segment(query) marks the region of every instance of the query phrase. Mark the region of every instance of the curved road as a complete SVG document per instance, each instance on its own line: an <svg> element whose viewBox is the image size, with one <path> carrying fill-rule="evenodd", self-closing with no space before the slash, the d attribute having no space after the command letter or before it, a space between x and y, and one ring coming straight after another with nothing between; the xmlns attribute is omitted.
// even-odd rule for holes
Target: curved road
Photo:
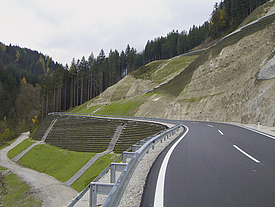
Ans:
<svg viewBox="0 0 275 207"><path fill-rule="evenodd" d="M274 206L275 200L275 138L271 136L267 136L239 127L227 124L204 122L182 122L188 129L186 135L179 140L177 145L171 145L161 154L153 165L148 176L142 199L141 206L153 206L157 207L180 206Z"/></svg>

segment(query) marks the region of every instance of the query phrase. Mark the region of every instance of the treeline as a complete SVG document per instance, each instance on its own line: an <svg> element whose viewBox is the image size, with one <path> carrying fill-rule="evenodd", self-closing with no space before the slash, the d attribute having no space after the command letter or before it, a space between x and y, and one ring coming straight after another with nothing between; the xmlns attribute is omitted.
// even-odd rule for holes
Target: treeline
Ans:
<svg viewBox="0 0 275 207"><path fill-rule="evenodd" d="M32 50L9 45L8 47L0 42L0 145L4 140L8 140L12 138L18 133L25 130L32 130L38 117L41 113L40 94L40 89L39 85L47 71L50 73L62 65L56 63L49 57Z"/></svg>
<svg viewBox="0 0 275 207"><path fill-rule="evenodd" d="M221 36L233 31L234 30L239 26L246 17L252 13L255 9L268 1L269 0L224 0L219 3L215 3L214 8L211 15L210 26L210 32L212 37L214 38L218 38Z"/></svg>
<svg viewBox="0 0 275 207"><path fill-rule="evenodd" d="M127 45L124 53L123 49L120 53L116 50L110 50L110 51L107 57L103 49L102 49L97 57L95 58L93 52L87 59L83 56L81 60L77 60L73 59L70 66L60 67L51 73L47 73L44 77L41 86L41 93L43 112L43 116L49 112L54 111L63 111L82 104L87 101L97 96L110 86L116 83L129 73L135 70L142 65L144 65L143 56L137 53L136 49Z"/></svg>
<svg viewBox="0 0 275 207"><path fill-rule="evenodd" d="M64 111L76 106L80 105L89 100L97 96L109 87L113 85L130 73L149 62L159 59L166 59L185 52L198 45L208 37L209 23L205 21L205 24L199 27L194 26L188 33L182 34L173 31L164 38L159 38L155 41L148 42L144 50L139 54L136 49L127 44L125 51L110 50L109 54L107 56L102 48L102 50L96 58L93 53L86 59L84 56L80 59L76 60L73 58L72 62L64 67L60 67L51 73L48 73L44 76L41 87L42 109L42 118L49 112L56 111ZM163 52L158 53L156 48L160 47L162 43L165 45L161 50Z"/></svg>
<svg viewBox="0 0 275 207"><path fill-rule="evenodd" d="M188 32L184 30L181 32L172 30L174 31L168 33L166 37L159 37L147 42L145 49L143 53L145 63L147 63L155 60L166 59L191 51L195 47L207 40L209 41L214 40L223 36L235 30L245 18L249 15L258 7L263 4L267 2L267 0L225 0L214 4L214 8L211 15L210 21L206 21L200 26L195 26L191 27Z"/></svg>
<svg viewBox="0 0 275 207"><path fill-rule="evenodd" d="M147 42L143 55L146 63L157 60L163 59L167 59L190 51L195 47L199 45L205 41L210 35L209 34L209 28L210 24L207 20L202 26L195 26L195 25L191 28L190 28L189 32L185 31L180 32L176 31L173 30L172 32L168 33L166 37L159 37Z"/></svg>

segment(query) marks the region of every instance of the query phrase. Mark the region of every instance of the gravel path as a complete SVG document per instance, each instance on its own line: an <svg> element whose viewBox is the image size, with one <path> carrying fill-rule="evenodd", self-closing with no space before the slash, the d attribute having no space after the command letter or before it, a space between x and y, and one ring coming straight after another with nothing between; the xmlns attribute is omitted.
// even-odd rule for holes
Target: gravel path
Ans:
<svg viewBox="0 0 275 207"><path fill-rule="evenodd" d="M17 140L7 147L1 150L0 151L0 166L4 167L11 171L12 173L16 174L20 177L26 182L33 188L33 194L43 200L43 206L59 207L64 205L70 200L78 194L75 190L69 187L58 181L54 178L45 174L23 167L14 162L10 160L7 156L8 151L13 148L17 145L24 140L28 138L29 133L22 133Z"/></svg>

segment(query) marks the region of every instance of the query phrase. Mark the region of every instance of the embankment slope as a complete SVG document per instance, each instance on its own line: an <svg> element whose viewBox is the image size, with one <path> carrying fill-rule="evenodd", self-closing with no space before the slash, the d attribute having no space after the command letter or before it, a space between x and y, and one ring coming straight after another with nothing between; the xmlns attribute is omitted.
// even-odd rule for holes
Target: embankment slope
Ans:
<svg viewBox="0 0 275 207"><path fill-rule="evenodd" d="M171 78L164 81L157 81L153 79L151 75L144 75L138 79L133 75L129 75L114 86L108 89L95 100L91 100L87 105L87 107L93 106L99 104L112 104L113 101L123 99L127 100L130 96L157 86L161 85L147 96L145 100L136 110L135 116L141 116L172 119L220 121L225 122L255 123L259 120L263 125L274 126L275 118L275 78L270 78L259 79L258 75L263 67L275 56L275 22L275 15L272 15L267 18L258 20L258 23L250 25L221 40L198 57L187 67L182 65L176 72L166 75ZM167 62L163 61L156 66L155 73L161 73L161 70L167 70L168 65L172 66L174 61L178 61L180 57L175 57ZM265 7L265 13L270 14L274 10L274 6L267 10ZM275 70L271 68L266 77L271 77ZM182 56L180 60L183 61L187 57Z"/></svg>

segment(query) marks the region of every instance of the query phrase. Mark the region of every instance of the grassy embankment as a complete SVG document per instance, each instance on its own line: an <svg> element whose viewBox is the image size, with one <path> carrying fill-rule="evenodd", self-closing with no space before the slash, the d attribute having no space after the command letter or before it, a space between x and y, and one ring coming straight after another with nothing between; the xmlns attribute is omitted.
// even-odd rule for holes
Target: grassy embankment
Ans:
<svg viewBox="0 0 275 207"><path fill-rule="evenodd" d="M70 178L85 164L96 154L94 153L78 152L70 151L46 144L36 146L17 162L22 165L35 170L39 172L47 174L53 177L62 182L66 181ZM85 188L88 181L92 180L115 159L119 156L115 154L109 154L98 159L84 175L74 183L72 187L79 192ZM35 141L29 138L17 146L8 153L8 157L11 159L29 146Z"/></svg>
<svg viewBox="0 0 275 207"><path fill-rule="evenodd" d="M189 55L185 56L182 56L170 59L171 60L160 60L152 62L146 65L141 67L136 71L135 71L130 74L137 79L141 79L150 80L158 84L160 84L166 81L168 77L172 77L177 75L182 71L199 56L197 55ZM141 94L137 96L116 101L111 102L108 104L101 104L93 106L87 108L87 102L69 111L69 112L74 113L92 113L104 115L109 115L130 116L134 116L139 107L146 101L148 97L152 96L155 93L149 93L147 94ZM126 86L125 88L130 88L130 86ZM120 93L118 90L116 93ZM93 99L99 99L97 97Z"/></svg>
<svg viewBox="0 0 275 207"><path fill-rule="evenodd" d="M42 206L42 200L38 199L31 195L30 191L31 187L14 174L10 173L8 173L8 174L4 176L0 175L0 197L1 195L0 205L9 207L10 206L33 207L37 207ZM0 167L0 171L4 171L7 169Z"/></svg>

